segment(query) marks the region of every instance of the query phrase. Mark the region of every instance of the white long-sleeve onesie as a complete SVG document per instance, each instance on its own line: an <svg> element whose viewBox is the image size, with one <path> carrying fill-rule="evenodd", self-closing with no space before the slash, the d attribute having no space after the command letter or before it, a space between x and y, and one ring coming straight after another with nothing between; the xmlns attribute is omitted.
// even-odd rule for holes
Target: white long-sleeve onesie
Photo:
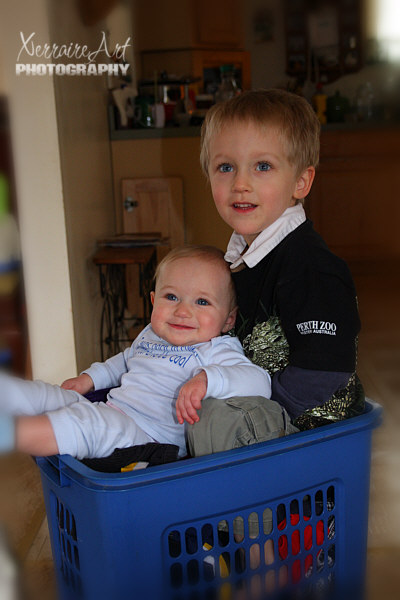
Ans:
<svg viewBox="0 0 400 600"><path fill-rule="evenodd" d="M149 324L138 336L130 347L123 352L101 363L95 363L85 371L92 379L96 389L116 386L109 392L108 403L133 419L140 428L158 442L177 444L183 453L185 447L184 426L178 423L175 408L177 396L183 384L203 369L206 373L208 382L206 397L227 398L234 396L261 396L269 398L271 390L269 374L245 357L241 344L237 338L226 335L217 337L208 342L185 346L173 346L154 333L153 328Z"/></svg>

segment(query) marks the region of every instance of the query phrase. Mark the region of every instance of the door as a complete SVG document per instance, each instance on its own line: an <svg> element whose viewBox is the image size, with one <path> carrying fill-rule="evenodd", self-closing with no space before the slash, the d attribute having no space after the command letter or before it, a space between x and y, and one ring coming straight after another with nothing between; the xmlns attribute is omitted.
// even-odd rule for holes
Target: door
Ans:
<svg viewBox="0 0 400 600"><path fill-rule="evenodd" d="M122 221L123 233L158 233L161 238L168 238L167 245L173 247L184 243L183 202L183 187L181 178L142 178L138 179L122 179L122 201L123 205L122 212L123 217Z"/></svg>
<svg viewBox="0 0 400 600"><path fill-rule="evenodd" d="M161 260L171 248L184 244L183 193L183 186L181 178L172 177L168 178L131 178L122 180L122 234L149 234L156 233L160 238L165 238L165 242L157 248L157 263ZM127 308L132 318L132 322L138 321L139 328L134 324L129 331L129 336L134 339L142 326L143 314L143 294L148 294L149 290L143 288L137 265L129 265L126 269L126 292Z"/></svg>

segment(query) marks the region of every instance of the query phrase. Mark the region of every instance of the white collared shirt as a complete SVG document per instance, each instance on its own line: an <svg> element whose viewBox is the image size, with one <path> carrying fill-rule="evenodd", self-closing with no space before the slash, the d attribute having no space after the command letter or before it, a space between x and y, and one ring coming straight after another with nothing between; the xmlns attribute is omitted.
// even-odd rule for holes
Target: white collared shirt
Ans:
<svg viewBox="0 0 400 600"><path fill-rule="evenodd" d="M287 208L279 218L258 235L243 255L242 252L247 245L242 235L234 232L230 239L225 256L225 260L231 264L229 268L233 269L237 268L240 264L244 263L250 268L254 267L290 233L306 220L306 216L302 203L291 207Z"/></svg>

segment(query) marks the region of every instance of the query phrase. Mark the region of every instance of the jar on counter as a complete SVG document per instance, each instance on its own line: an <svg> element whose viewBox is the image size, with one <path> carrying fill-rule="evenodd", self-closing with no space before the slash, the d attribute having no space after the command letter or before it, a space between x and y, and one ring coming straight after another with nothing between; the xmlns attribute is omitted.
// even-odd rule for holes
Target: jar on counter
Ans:
<svg viewBox="0 0 400 600"><path fill-rule="evenodd" d="M346 116L350 110L350 104L348 99L344 96L337 90L332 96L328 97L327 102L327 119L329 123L338 123L345 122Z"/></svg>
<svg viewBox="0 0 400 600"><path fill-rule="evenodd" d="M235 96L240 93L240 91L237 85L234 74L234 64L225 64L220 67L221 81L215 94L215 101L219 102L227 100Z"/></svg>

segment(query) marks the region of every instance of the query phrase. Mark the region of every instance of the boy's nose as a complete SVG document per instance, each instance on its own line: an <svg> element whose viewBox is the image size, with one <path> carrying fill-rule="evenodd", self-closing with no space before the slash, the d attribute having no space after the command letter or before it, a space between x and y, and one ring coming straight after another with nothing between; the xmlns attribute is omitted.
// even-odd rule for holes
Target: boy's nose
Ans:
<svg viewBox="0 0 400 600"><path fill-rule="evenodd" d="M243 172L238 172L235 178L234 179L232 189L233 192L241 192L250 191L251 189L251 185L250 180L248 174L247 174Z"/></svg>

